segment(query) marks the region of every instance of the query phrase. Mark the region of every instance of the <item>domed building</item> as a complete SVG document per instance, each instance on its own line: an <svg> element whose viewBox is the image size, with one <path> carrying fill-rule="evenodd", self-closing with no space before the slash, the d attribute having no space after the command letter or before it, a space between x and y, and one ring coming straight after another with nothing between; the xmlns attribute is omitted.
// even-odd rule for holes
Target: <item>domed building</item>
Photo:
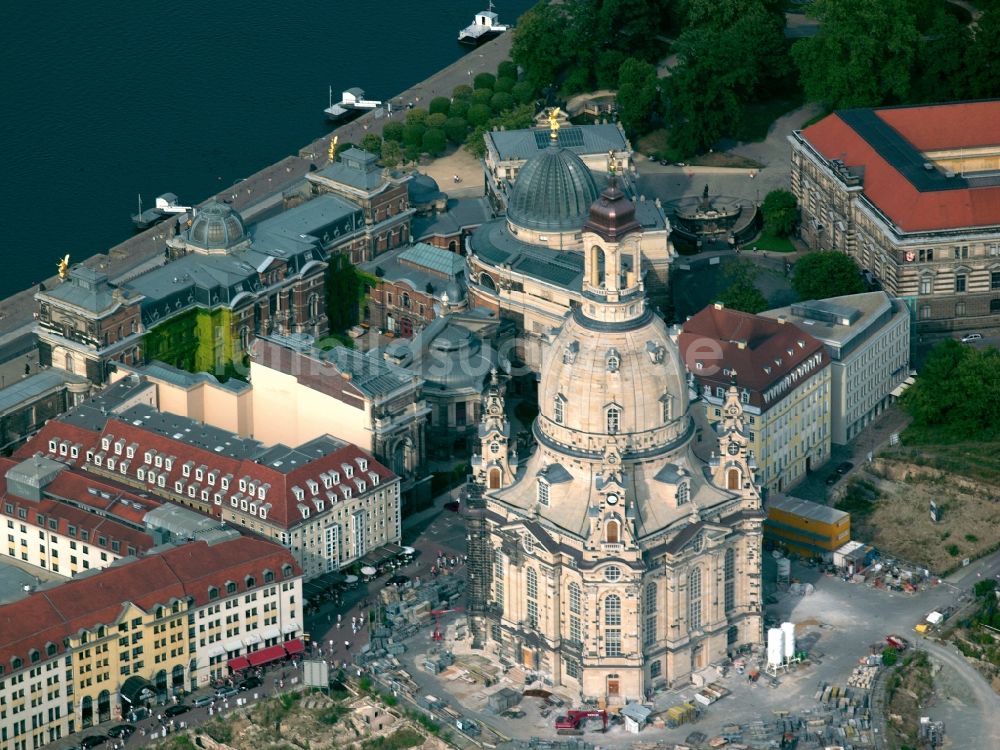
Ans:
<svg viewBox="0 0 1000 750"><path fill-rule="evenodd" d="M186 235L187 249L204 254L230 252L241 244L248 244L247 232L241 216L230 206L212 200L197 212Z"/></svg>
<svg viewBox="0 0 1000 750"><path fill-rule="evenodd" d="M717 457L707 466L692 451L693 422L688 410L688 390L683 363L663 321L647 305L643 280L642 230L634 205L612 182L591 205L580 232L583 262L580 299L544 347L539 394L539 415L531 428L538 448L526 459L515 457L500 384L493 380L485 395L479 455L473 458L475 484L469 498L470 618L477 645L502 662L514 663L583 699L604 700L612 705L646 698L655 688L686 682L691 674L745 645L761 643L761 504L739 394L731 388L720 430Z"/></svg>
<svg viewBox="0 0 1000 750"><path fill-rule="evenodd" d="M520 168L507 203L507 215L482 225L466 241L470 306L487 308L502 318L513 320L523 333L518 356L537 372L541 366L542 339L548 330L559 327L568 311L584 303L584 233L591 207L601 194L595 175L576 153L559 145L558 128L552 129L548 147L536 154ZM635 232L632 241L646 271L644 282L658 291L665 291L669 264L675 255L668 239L670 229L665 215L656 202L641 200L631 204Z"/></svg>

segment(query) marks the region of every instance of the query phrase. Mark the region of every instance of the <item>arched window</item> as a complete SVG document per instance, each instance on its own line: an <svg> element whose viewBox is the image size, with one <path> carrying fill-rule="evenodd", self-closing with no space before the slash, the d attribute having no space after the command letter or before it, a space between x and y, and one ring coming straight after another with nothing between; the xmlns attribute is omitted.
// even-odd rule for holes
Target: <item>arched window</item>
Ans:
<svg viewBox="0 0 1000 750"><path fill-rule="evenodd" d="M247 576L245 579L245 583L247 590L251 589L256 586L256 581L254 576Z"/></svg>
<svg viewBox="0 0 1000 750"><path fill-rule="evenodd" d="M497 551L496 554L494 569L494 579L495 601L502 609L504 602L504 557L502 552Z"/></svg>
<svg viewBox="0 0 1000 750"><path fill-rule="evenodd" d="M307 315L310 320L315 320L319 315L319 295L313 294L308 298Z"/></svg>
<svg viewBox="0 0 1000 750"><path fill-rule="evenodd" d="M688 577L688 631L701 628L702 616L702 594L701 569L696 567L689 572Z"/></svg>
<svg viewBox="0 0 1000 750"><path fill-rule="evenodd" d="M606 626L617 626L621 624L621 600L619 596L615 594L611 594L606 597L604 607L604 622Z"/></svg>
<svg viewBox="0 0 1000 750"><path fill-rule="evenodd" d="M569 584L568 591L569 604L570 612L574 614L581 614L581 587L576 583L574 582Z"/></svg>
<svg viewBox="0 0 1000 750"><path fill-rule="evenodd" d="M662 410L662 419L665 425L666 424L673 420L673 400L671 395L667 394L661 398Z"/></svg>
<svg viewBox="0 0 1000 750"><path fill-rule="evenodd" d="M227 594L235 594L237 591L237 583L230 581L225 584Z"/></svg>
<svg viewBox="0 0 1000 750"><path fill-rule="evenodd" d="M48 643L45 648L47 657L51 657L56 655L57 651L57 646L53 643Z"/></svg>
<svg viewBox="0 0 1000 750"><path fill-rule="evenodd" d="M605 531L605 540L609 543L619 543L620 539L620 526L618 520L610 520L606 522Z"/></svg>
<svg viewBox="0 0 1000 750"><path fill-rule="evenodd" d="M265 570L263 576L264 583L270 583L274 582L275 576L273 571L269 570Z"/></svg>
<svg viewBox="0 0 1000 750"><path fill-rule="evenodd" d="M41 656L40 652L36 649L31 649L29 652L29 659L32 664L36 663L40 660Z"/></svg>
<svg viewBox="0 0 1000 750"><path fill-rule="evenodd" d="M411 305L410 298L407 293L403 293L402 298L402 307L409 309Z"/></svg>
<svg viewBox="0 0 1000 750"><path fill-rule="evenodd" d="M210 601L219 598L219 589L213 586L208 588L208 597Z"/></svg>
<svg viewBox="0 0 1000 750"><path fill-rule="evenodd" d="M565 420L565 415L566 399L561 394L557 394L554 400L554 421L558 424L563 424Z"/></svg>
<svg viewBox="0 0 1000 750"><path fill-rule="evenodd" d="M724 561L724 611L729 612L735 608L735 553L734 549L730 548L726 550Z"/></svg>
<svg viewBox="0 0 1000 750"><path fill-rule="evenodd" d="M480 274L479 279L480 285L492 291L496 291L496 285L494 281L490 275L484 272Z"/></svg>
<svg viewBox="0 0 1000 750"><path fill-rule="evenodd" d="M682 482L677 486L676 503L678 507L687 504L690 500L690 489L687 482Z"/></svg>
<svg viewBox="0 0 1000 750"><path fill-rule="evenodd" d="M249 350L250 336L249 328L246 325L240 328L239 336L240 338L240 343L241 349L245 352Z"/></svg>
<svg viewBox="0 0 1000 750"><path fill-rule="evenodd" d="M616 434L619 432L621 425L621 408L612 406L607 409L607 434Z"/></svg>
<svg viewBox="0 0 1000 750"><path fill-rule="evenodd" d="M650 582L646 584L645 591L645 599L644 604L647 615L657 612L657 588L655 582Z"/></svg>
<svg viewBox="0 0 1000 750"><path fill-rule="evenodd" d="M292 577L293 573L293 567L289 564L285 564L282 568L282 577L286 579Z"/></svg>
<svg viewBox="0 0 1000 750"><path fill-rule="evenodd" d="M537 499L539 504L547 506L549 505L550 497L549 493L550 491L550 487L548 482L542 478L539 478L537 482Z"/></svg>

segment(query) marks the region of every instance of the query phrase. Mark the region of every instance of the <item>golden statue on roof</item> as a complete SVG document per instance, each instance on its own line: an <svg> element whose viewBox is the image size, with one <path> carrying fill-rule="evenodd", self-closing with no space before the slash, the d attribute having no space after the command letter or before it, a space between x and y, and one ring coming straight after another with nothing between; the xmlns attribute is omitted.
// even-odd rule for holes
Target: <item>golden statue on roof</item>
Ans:
<svg viewBox="0 0 1000 750"><path fill-rule="evenodd" d="M329 163L335 163L337 147L339 136L335 135L330 142L328 154L328 159Z"/></svg>
<svg viewBox="0 0 1000 750"><path fill-rule="evenodd" d="M65 280L67 277L69 266L70 255L66 254L57 264L58 273L60 280Z"/></svg>
<svg viewBox="0 0 1000 750"><path fill-rule="evenodd" d="M550 138L554 141L558 139L558 132L561 127L558 118L561 112L559 107L556 107L550 111L548 118L550 133Z"/></svg>

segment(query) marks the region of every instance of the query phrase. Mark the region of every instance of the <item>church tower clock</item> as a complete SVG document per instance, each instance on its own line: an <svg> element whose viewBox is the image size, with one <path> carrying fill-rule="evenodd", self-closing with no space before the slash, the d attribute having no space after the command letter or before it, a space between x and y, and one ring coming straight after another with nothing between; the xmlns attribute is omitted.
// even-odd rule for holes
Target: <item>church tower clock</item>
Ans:
<svg viewBox="0 0 1000 750"><path fill-rule="evenodd" d="M473 457L473 471L476 483L487 489L499 489L508 486L514 482L517 468L517 459L516 448L511 445L510 423L505 414L504 388L500 381L496 368L491 371L491 378L483 399L482 419L479 428L480 448L479 455Z"/></svg>
<svg viewBox="0 0 1000 750"><path fill-rule="evenodd" d="M718 486L736 492L749 501L745 506L749 509L760 509L760 498L756 476L756 462L752 451L749 446L749 438L745 430L743 405L739 391L734 381L729 387L722 408L722 419L717 424L719 452L718 458L713 460L711 465L714 483Z"/></svg>

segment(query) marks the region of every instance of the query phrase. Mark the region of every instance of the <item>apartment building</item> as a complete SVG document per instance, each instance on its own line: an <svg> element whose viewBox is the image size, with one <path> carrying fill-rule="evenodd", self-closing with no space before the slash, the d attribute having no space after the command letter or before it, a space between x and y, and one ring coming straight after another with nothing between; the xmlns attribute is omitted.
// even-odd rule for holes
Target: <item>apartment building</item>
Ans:
<svg viewBox="0 0 1000 750"><path fill-rule="evenodd" d="M921 334L1000 326L1000 187L995 178L1000 165L1000 100L948 104L837 111L806 129L791 134L791 185L801 210L801 236L813 249L836 250L849 254L889 295L904 299Z"/></svg>
<svg viewBox="0 0 1000 750"><path fill-rule="evenodd" d="M0 608L0 749L9 750L36 748L105 720L120 719L130 708L204 683L225 667L225 660L283 642L297 650L302 618L301 570L285 549L266 541L243 537L210 545L201 541L187 543L34 593Z"/></svg>
<svg viewBox="0 0 1000 750"><path fill-rule="evenodd" d="M762 313L762 316L794 324L823 343L831 363L831 437L834 444L843 445L850 441L883 412L906 387L909 376L910 342L910 315L904 303L880 291L798 303Z"/></svg>
<svg viewBox="0 0 1000 750"><path fill-rule="evenodd" d="M734 383L739 390L749 442L758 467L757 476L764 492L783 492L798 482L810 471L829 459L831 444L831 377L830 358L821 342L792 323L727 309L720 302L705 308L684 323L678 341L682 357L700 395L707 424L714 427L720 420L727 390Z"/></svg>

